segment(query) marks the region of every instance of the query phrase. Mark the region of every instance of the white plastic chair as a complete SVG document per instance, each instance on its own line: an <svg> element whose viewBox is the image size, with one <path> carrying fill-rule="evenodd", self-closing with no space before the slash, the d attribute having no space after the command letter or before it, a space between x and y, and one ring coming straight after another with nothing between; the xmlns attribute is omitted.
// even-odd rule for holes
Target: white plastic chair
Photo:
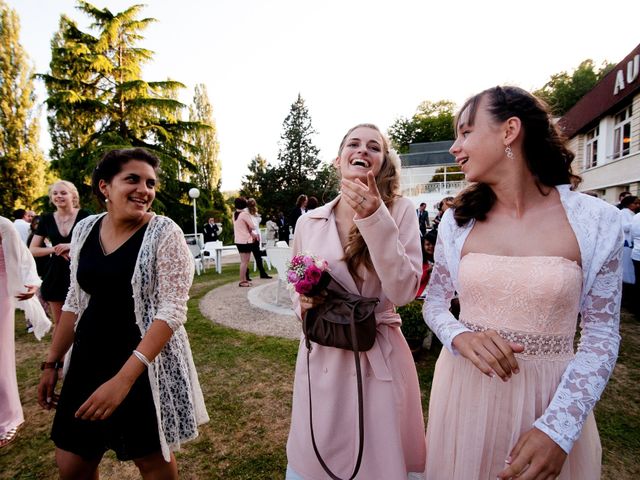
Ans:
<svg viewBox="0 0 640 480"><path fill-rule="evenodd" d="M277 241L275 244L276 247L279 248L289 248L289 246L286 241Z"/></svg>
<svg viewBox="0 0 640 480"><path fill-rule="evenodd" d="M204 267L213 263L215 267L216 259L216 250L215 250L217 246L222 246L222 241L214 241L212 242L206 242L201 252L201 256Z"/></svg>
<svg viewBox="0 0 640 480"><path fill-rule="evenodd" d="M202 252L198 244L188 244L188 247L192 255L194 262L195 270L196 274L200 275L204 270L204 266L202 260Z"/></svg>
<svg viewBox="0 0 640 480"><path fill-rule="evenodd" d="M291 248L287 246L288 247L273 247L267 248L267 255L270 259L272 265L276 268L278 275L278 284L276 294L276 304L279 304L279 296L281 285L281 283L287 284L287 262L291 260Z"/></svg>

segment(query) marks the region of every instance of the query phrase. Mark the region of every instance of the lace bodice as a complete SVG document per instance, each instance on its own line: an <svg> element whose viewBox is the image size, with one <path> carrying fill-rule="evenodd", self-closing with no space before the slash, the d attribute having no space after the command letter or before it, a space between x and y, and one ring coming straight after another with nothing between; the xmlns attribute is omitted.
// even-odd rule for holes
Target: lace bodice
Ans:
<svg viewBox="0 0 640 480"><path fill-rule="evenodd" d="M568 453L579 436L586 418L599 398L614 368L620 341L618 330L622 279L622 257L623 236L619 210L596 198L570 191L568 184L557 187L566 214L580 247L582 270L582 282L579 305L581 317L581 340L574 359L567 366L552 401L542 416L533 425L547 434ZM453 354L457 354L450 344L455 336L470 329L454 317L449 311L450 301L460 289L459 265L463 243L474 225L473 221L459 228L453 217L453 211L446 211L441 223L435 253L435 264L427 291L424 312L426 322L442 342Z"/></svg>

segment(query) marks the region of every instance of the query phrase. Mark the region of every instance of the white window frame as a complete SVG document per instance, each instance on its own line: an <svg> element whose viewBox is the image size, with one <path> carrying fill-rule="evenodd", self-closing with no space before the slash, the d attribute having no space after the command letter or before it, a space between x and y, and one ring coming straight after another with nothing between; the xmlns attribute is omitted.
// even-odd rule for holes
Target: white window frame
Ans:
<svg viewBox="0 0 640 480"><path fill-rule="evenodd" d="M612 159L618 159L627 156L631 153L630 150L631 142L630 138L631 132L632 105L629 105L614 116L615 124L613 130L613 148ZM628 136L624 135L627 130ZM627 138L628 142L625 142L625 138Z"/></svg>
<svg viewBox="0 0 640 480"><path fill-rule="evenodd" d="M598 149L599 129L599 125L594 128L586 134L585 153L584 163L586 169L592 168L598 165Z"/></svg>

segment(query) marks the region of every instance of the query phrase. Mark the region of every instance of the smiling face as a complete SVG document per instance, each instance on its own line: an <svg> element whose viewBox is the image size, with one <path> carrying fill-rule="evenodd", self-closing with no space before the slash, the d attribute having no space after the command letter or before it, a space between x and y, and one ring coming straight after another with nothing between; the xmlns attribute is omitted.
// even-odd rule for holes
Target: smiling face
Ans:
<svg viewBox="0 0 640 480"><path fill-rule="evenodd" d="M52 204L58 209L68 209L77 206L77 190L71 188L68 182L61 181L51 185L49 192L49 197Z"/></svg>
<svg viewBox="0 0 640 480"><path fill-rule="evenodd" d="M108 200L107 206L109 211L132 218L139 217L145 214L151 206L156 194L155 190L157 181L155 170L147 162L138 160L130 160L122 165L121 170L108 183L100 179L100 190Z"/></svg>
<svg viewBox="0 0 640 480"><path fill-rule="evenodd" d="M366 184L366 178L368 171L372 171L376 177L380 171L384 161L384 141L379 131L369 127L357 127L347 134L340 149L339 155L333 163L339 170L342 177L352 180L359 178Z"/></svg>
<svg viewBox="0 0 640 480"><path fill-rule="evenodd" d="M456 163L461 167L467 181L490 183L500 177L508 162L504 162L505 156L504 129L495 122L487 108L488 100L486 94L480 101L474 118L470 120L470 109L468 108L460 114L456 130L457 137L449 152L455 156Z"/></svg>

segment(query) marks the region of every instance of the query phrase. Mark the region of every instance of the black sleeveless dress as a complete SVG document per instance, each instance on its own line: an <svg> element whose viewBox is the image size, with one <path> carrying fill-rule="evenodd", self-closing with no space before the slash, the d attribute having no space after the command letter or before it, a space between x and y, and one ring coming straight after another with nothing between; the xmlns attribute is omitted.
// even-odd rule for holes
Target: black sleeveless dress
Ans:
<svg viewBox="0 0 640 480"><path fill-rule="evenodd" d="M65 301L70 282L70 261L61 256L55 255L41 258L48 258L48 264L43 276L43 281L41 287L41 294L43 299L47 301L60 302ZM53 213L43 215L39 223L35 234L49 239L53 246L63 243L70 243L73 229L78 222L91 214L87 211L82 209L77 212L76 218L72 227L67 236L63 236L59 231Z"/></svg>
<svg viewBox="0 0 640 480"><path fill-rule="evenodd" d="M113 449L120 460L128 460L142 457L160 451L160 446L157 419L148 377L146 371L140 375L125 399L109 418L103 421L80 420L74 417L76 411L98 387L115 375L129 358L141 339L141 333L135 319L131 280L146 228L145 224L121 246L109 255L104 254L99 241L101 218L89 234L80 252L77 279L80 288L91 295L90 300L77 325L69 368L63 384L51 434L53 440L57 447L89 459L96 459L109 449Z"/></svg>

